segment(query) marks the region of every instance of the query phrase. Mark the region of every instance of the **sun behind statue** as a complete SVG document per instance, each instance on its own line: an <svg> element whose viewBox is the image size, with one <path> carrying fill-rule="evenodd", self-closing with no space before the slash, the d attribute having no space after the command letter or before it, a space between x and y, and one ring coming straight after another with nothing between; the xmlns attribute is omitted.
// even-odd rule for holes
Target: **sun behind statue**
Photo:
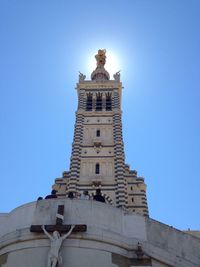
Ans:
<svg viewBox="0 0 200 267"><path fill-rule="evenodd" d="M98 52L99 53L95 55L95 56L97 63L97 68L101 67L105 67L104 66L106 62L106 49L99 49Z"/></svg>

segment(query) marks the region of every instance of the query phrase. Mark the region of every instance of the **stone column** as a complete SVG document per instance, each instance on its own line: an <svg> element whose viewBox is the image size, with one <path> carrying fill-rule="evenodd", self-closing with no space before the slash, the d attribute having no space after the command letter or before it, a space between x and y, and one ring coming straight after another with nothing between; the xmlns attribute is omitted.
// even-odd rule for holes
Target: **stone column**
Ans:
<svg viewBox="0 0 200 267"><path fill-rule="evenodd" d="M84 118L83 111L85 107L84 91L79 93L78 106L78 110L76 114L76 120L72 148L72 152L70 164L70 177L68 185L68 191L72 191L75 192L77 191L77 187L80 174L80 168L81 150L81 146L83 139L83 128Z"/></svg>
<svg viewBox="0 0 200 267"><path fill-rule="evenodd" d="M114 143L115 163L115 172L117 180L117 184L116 197L117 200L116 203L118 207L126 207L127 203L127 196L126 183L124 175L125 173L124 152L124 148L122 134L121 112L120 108L120 104L119 93L115 90L113 97L113 101L112 101L114 109L112 110L114 111L113 118L113 123Z"/></svg>

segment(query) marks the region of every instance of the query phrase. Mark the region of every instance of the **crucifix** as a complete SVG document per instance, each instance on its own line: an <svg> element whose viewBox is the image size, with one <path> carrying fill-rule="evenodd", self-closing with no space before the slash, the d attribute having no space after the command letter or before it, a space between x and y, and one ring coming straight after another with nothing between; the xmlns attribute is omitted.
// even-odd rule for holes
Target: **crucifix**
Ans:
<svg viewBox="0 0 200 267"><path fill-rule="evenodd" d="M56 216L56 224L54 225L45 225L45 227L46 231L51 232L58 231L61 235L61 233L65 233L69 231L71 226L72 225L63 225L64 217L64 205L58 205L58 208ZM73 232L86 232L87 230L87 225L79 224L81 225L75 225ZM31 225L30 230L31 232L42 233L43 231L41 227L43 225Z"/></svg>
<svg viewBox="0 0 200 267"><path fill-rule="evenodd" d="M59 205L58 208L56 216L56 224L54 225L31 225L30 230L32 232L40 233L43 232L49 238L51 242L51 246L48 255L48 262L47 267L56 267L57 265L62 263L62 258L59 252L63 241L72 233L70 232L84 232L88 229L86 225L63 225L64 215L64 205ZM53 232L52 235L48 232ZM64 236L60 234L65 233Z"/></svg>

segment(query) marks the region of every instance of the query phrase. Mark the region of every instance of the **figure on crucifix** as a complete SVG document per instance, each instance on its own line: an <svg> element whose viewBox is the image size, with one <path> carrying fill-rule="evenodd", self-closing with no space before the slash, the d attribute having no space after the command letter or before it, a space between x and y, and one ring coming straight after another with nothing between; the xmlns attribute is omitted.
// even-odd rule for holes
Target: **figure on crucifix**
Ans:
<svg viewBox="0 0 200 267"><path fill-rule="evenodd" d="M62 258L60 254L60 249L62 245L62 242L70 235L72 231L75 232L86 232L87 230L87 225L80 224L76 225L65 225L63 224L64 218L64 205L58 205L58 207L56 217L56 224L54 225L31 225L30 230L31 232L40 233L44 232L49 239L50 239L51 243L50 249L48 255L48 262L47 267L56 267L61 264L62 260ZM60 235L63 233L67 233L62 236ZM51 231L52 235L49 233Z"/></svg>
<svg viewBox="0 0 200 267"><path fill-rule="evenodd" d="M48 254L48 262L47 267L56 267L58 262L58 264L61 264L62 262L62 258L60 254L60 249L62 245L62 243L71 233L75 226L73 224L70 229L65 235L61 236L58 231L54 231L52 235L47 232L44 225L43 224L42 229L48 238L50 239L51 243L50 250Z"/></svg>

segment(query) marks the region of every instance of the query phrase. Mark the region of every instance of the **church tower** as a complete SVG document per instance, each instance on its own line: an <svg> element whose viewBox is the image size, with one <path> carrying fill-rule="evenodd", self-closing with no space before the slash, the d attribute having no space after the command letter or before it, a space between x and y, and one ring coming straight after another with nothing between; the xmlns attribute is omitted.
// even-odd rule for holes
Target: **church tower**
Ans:
<svg viewBox="0 0 200 267"><path fill-rule="evenodd" d="M76 114L76 119L70 165L70 170L63 173L63 177L56 179L53 188L57 190L57 195L61 197L67 196L70 191L75 193L77 192L82 193L86 189L90 195L95 194L95 189L100 188L103 196L108 204L118 207L122 207L129 211L148 216L148 210L146 196L146 186L144 182L144 178L137 176L137 171L129 169L129 165L125 164L124 146L122 134L121 107L122 85L119 72L113 75L112 81L109 74L104 67L106 60L106 50L99 50L96 56L97 66L91 75L91 80L86 80L86 76L80 73L79 80L76 87L78 96L78 108Z"/></svg>
<svg viewBox="0 0 200 267"><path fill-rule="evenodd" d="M8 213L0 213L0 266L9 267L36 267L52 266L75 267L79 266L96 267L133 267L195 267L200 266L200 231L181 231L152 219L148 217L148 211L146 199L146 188L143 178L137 176L137 171L131 171L125 163L121 116L121 96L122 86L119 72L114 75L114 79L110 80L109 74L104 67L106 60L106 50L99 50L96 56L97 66L91 75L91 80L86 80L84 75L80 74L77 86L78 104L70 165L70 170L63 173L63 177L56 179L53 188L57 190L57 197L51 195L43 199L20 206ZM106 200L106 204L92 200L73 199L67 198L69 192L82 193L87 189L90 195L95 194L96 189L100 189Z"/></svg>

